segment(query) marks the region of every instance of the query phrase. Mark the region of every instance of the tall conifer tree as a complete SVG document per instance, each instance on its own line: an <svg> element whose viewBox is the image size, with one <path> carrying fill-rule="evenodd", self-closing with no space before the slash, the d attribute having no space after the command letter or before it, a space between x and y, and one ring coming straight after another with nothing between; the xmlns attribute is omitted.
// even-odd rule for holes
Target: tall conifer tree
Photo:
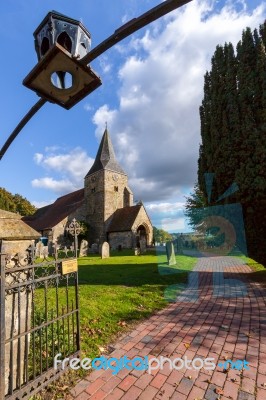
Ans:
<svg viewBox="0 0 266 400"><path fill-rule="evenodd" d="M231 43L217 46L212 59L211 70L205 74L204 89L204 95L200 109L202 143L200 147L198 165L198 179L199 189L207 199L204 178L204 173L215 173L215 177L212 198L209 204L213 205L220 195L234 182L238 185L239 191L219 203L238 202L242 203L246 234L249 255L266 265L266 219L265 215L266 199L266 54L265 50L266 42L266 22L252 33L250 27L243 31L242 38L238 44L236 54ZM195 207L195 204L188 204L188 207Z"/></svg>

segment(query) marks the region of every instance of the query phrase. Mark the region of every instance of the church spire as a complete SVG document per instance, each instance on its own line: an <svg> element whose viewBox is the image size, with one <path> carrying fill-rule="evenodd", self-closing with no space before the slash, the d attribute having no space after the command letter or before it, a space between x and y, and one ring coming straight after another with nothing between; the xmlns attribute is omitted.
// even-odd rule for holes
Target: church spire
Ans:
<svg viewBox="0 0 266 400"><path fill-rule="evenodd" d="M98 171L103 170L109 170L127 175L125 173L118 163L116 159L113 147L109 133L106 126L95 160L94 163L86 176L88 176Z"/></svg>

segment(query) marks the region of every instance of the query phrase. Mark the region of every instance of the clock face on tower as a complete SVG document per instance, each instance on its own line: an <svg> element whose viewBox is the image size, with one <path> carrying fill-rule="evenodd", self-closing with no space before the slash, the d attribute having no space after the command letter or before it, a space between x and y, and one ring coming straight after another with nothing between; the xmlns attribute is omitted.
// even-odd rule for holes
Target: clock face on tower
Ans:
<svg viewBox="0 0 266 400"><path fill-rule="evenodd" d="M117 181L118 179L118 175L117 174L113 174L112 177L114 181Z"/></svg>

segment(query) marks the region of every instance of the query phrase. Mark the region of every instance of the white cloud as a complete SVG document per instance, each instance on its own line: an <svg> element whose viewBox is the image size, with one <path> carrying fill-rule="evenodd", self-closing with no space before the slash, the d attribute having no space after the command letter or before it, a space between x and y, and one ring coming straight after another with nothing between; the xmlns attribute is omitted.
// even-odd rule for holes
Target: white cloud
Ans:
<svg viewBox="0 0 266 400"><path fill-rule="evenodd" d="M112 68L112 64L108 61L108 57L106 55L102 55L99 62L101 68L103 73L105 74L110 72Z"/></svg>
<svg viewBox="0 0 266 400"><path fill-rule="evenodd" d="M98 109L95 113L93 117L93 123L97 125L96 134L96 135L99 140L102 136L106 122L108 125L108 130L112 129L113 122L116 118L117 111L115 110L110 110L108 106L104 105Z"/></svg>
<svg viewBox="0 0 266 400"><path fill-rule="evenodd" d="M48 174L53 176L49 176L43 177L32 180L32 186L35 187L49 189L57 193L64 194L83 187L84 183L84 178L94 161L94 159L88 156L84 150L80 148L76 148L67 153L62 151L57 153L48 151L44 154L40 153L36 153L34 156L35 163L45 169ZM59 175L59 180L54 177L55 173Z"/></svg>
<svg viewBox="0 0 266 400"><path fill-rule="evenodd" d="M50 177L46 177L42 178L37 178L33 180L32 181L32 186L36 188L40 188L47 189L54 191L56 193L62 193L69 192L73 191L77 189L73 184L71 181L62 179L63 180L56 180Z"/></svg>
<svg viewBox="0 0 266 400"><path fill-rule="evenodd" d="M166 218L162 220L162 229L169 232L177 232L180 230L186 229L185 228L185 218L178 218L174 219L168 218Z"/></svg>
<svg viewBox="0 0 266 400"><path fill-rule="evenodd" d="M44 154L39 153L35 153L34 158L34 162L35 160L36 164L40 164L42 161L44 156L42 155Z"/></svg>
<svg viewBox="0 0 266 400"><path fill-rule="evenodd" d="M117 74L120 84L117 93L119 97L119 107L113 109L108 103L101 106L94 114L93 121L96 126L96 136L100 138L106 120L118 158L130 178L130 184L137 198L146 201L175 201L181 187L193 187L197 177L197 164L200 135L199 107L203 97L203 76L209 67L216 45L231 41L235 46L240 39L242 31L247 25L253 29L264 21L266 5L262 3L252 11L249 11L244 0L238 1L227 1L220 10L214 7L218 4L213 0L194 0L186 6L170 14L150 27L141 38L133 37L127 46L120 45L118 52L129 55Z"/></svg>
<svg viewBox="0 0 266 400"><path fill-rule="evenodd" d="M162 213L172 213L178 211L182 211L184 207L185 202L178 202L174 203L163 203L153 204L153 203L146 206L146 209L153 213L157 212Z"/></svg>
<svg viewBox="0 0 266 400"><path fill-rule="evenodd" d="M85 103L84 108L86 111L93 111L94 109L94 107L88 103Z"/></svg>

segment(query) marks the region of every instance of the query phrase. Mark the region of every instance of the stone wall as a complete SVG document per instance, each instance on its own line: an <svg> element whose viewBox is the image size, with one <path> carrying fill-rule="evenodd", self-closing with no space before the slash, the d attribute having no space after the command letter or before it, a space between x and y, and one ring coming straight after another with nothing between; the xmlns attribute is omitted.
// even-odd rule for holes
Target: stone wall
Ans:
<svg viewBox="0 0 266 400"><path fill-rule="evenodd" d="M8 240L1 240L0 238L0 253L7 254L14 256L18 253L25 253L27 248L29 248L30 245L35 243L35 241L33 240L18 240L14 241Z"/></svg>
<svg viewBox="0 0 266 400"><path fill-rule="evenodd" d="M31 312L31 304L32 296L31 292L26 291L22 291L19 296L17 292L6 296L5 305L5 319L6 339L10 338L13 331L13 336L18 335L19 323L19 309L20 311L20 329L21 333L30 328ZM0 249L3 254L7 254L13 257L19 254L28 254L27 250L31 244L34 244L35 240L17 240L13 241L9 240L0 240ZM7 394L11 378L11 359L10 344L6 344L5 349L5 394ZM18 379L18 370L17 366L18 360L18 341L14 339L13 344L13 387L16 387ZM20 340L21 362L20 360L21 370L21 383L25 382L24 370L24 366L26 350L29 349L29 339L26 346L25 337ZM26 274L20 273L17 278L7 275L6 285L11 284L16 281L16 279L22 280L26 279ZM12 258L6 265L6 269L12 269L16 265ZM24 260L22 257L21 259L22 263ZM18 296L20 297L18 303Z"/></svg>
<svg viewBox="0 0 266 400"><path fill-rule="evenodd" d="M106 240L106 232L110 218L118 208L123 208L124 206L133 204L133 197L132 193L128 187L128 180L127 175L107 170L102 170L90 175L85 178L85 205L87 218L86 219L90 226L89 241L91 243L99 240L100 243ZM125 193L125 188L126 190L126 196Z"/></svg>
<svg viewBox="0 0 266 400"><path fill-rule="evenodd" d="M110 245L111 249L116 249L120 246L124 249L130 249L134 247L134 240L133 233L130 231L126 231L128 232L115 232L109 233L108 237L108 241Z"/></svg>
<svg viewBox="0 0 266 400"><path fill-rule="evenodd" d="M108 220L110 216L112 216L115 211L120 208L124 208L124 190L126 186L127 188L128 179L126 175L115 173L115 175L112 171L104 170L105 178L105 189L104 187L105 199L104 222Z"/></svg>
<svg viewBox="0 0 266 400"><path fill-rule="evenodd" d="M16 214L0 210L0 252L9 256L7 261L4 256L1 261L5 264L0 266L6 271L8 270L12 271L18 260L20 265L27 265L28 261L26 257L28 254L27 250L32 243L39 239L40 234L22 221L20 216ZM19 329L19 314L20 316L20 332L23 333L27 329L31 319L31 306L32 292L21 289L21 292L16 291L12 293L7 293L5 300L5 339L18 335ZM10 344L5 344L5 394L8 393L11 377L11 359ZM20 360L21 380L22 385L25 381L24 371L25 367L25 355L29 348L29 340L27 344L23 338L20 341L20 350L21 358ZM18 380L18 341L14 339L13 346L13 387L16 387ZM5 286L14 282L20 282L28 278L24 272L8 274L5 280Z"/></svg>
<svg viewBox="0 0 266 400"><path fill-rule="evenodd" d="M84 196L86 212L86 220L90 227L89 232L89 243L94 243L98 239L104 235L103 227L104 223L104 175L103 171L99 171L85 178Z"/></svg>

